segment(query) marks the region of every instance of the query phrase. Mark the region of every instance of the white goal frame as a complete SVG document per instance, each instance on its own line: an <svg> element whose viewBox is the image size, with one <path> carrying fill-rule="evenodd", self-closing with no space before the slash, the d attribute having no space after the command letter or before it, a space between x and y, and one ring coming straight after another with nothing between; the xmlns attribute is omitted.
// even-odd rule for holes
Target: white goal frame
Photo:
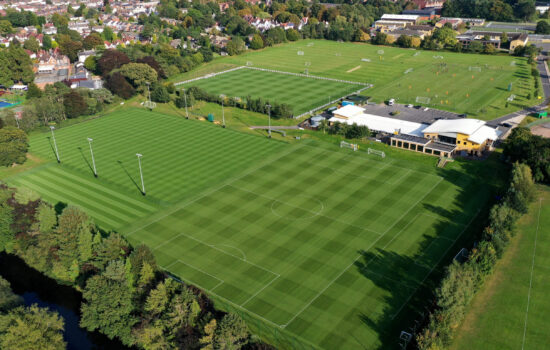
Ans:
<svg viewBox="0 0 550 350"><path fill-rule="evenodd" d="M156 108L156 102L148 101L146 101L143 103L144 107L151 109Z"/></svg>
<svg viewBox="0 0 550 350"><path fill-rule="evenodd" d="M357 151L359 148L359 146L357 144L349 143L345 141L341 141L340 144L340 148L349 148L353 150L353 151Z"/></svg>
<svg viewBox="0 0 550 350"><path fill-rule="evenodd" d="M480 68L482 67L476 66L469 66L469 71L481 72L482 69Z"/></svg>
<svg viewBox="0 0 550 350"><path fill-rule="evenodd" d="M381 158L385 158L386 157L385 152L370 148L368 148L367 153L370 154L374 154L380 156Z"/></svg>
<svg viewBox="0 0 550 350"><path fill-rule="evenodd" d="M415 100L417 104L418 103L429 104L431 100L431 98L430 97L418 96L417 96Z"/></svg>

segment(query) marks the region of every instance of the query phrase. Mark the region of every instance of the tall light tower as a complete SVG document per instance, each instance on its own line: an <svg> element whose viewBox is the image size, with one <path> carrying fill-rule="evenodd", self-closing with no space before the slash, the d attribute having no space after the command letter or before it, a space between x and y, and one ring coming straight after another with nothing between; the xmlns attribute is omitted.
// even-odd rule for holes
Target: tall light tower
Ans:
<svg viewBox="0 0 550 350"><path fill-rule="evenodd" d="M186 95L185 88L183 88L184 99L185 107L186 119L189 119L189 117L187 105L187 100Z"/></svg>
<svg viewBox="0 0 550 350"><path fill-rule="evenodd" d="M270 115L270 111L272 106L269 104L266 105L266 106L268 109L268 137L270 138L272 137L271 132L271 126Z"/></svg>
<svg viewBox="0 0 550 350"><path fill-rule="evenodd" d="M60 158L56 141L55 137L54 132L55 127L54 126L50 126L51 131L52 135L53 142L54 144L55 153L56 153L57 162L60 163Z"/></svg>
<svg viewBox="0 0 550 350"><path fill-rule="evenodd" d="M146 193L144 183L143 174L141 164L141 158L143 155L139 153L136 153L137 159L138 157L138 162L140 173L141 182L142 186L142 195L144 195L145 197Z"/></svg>
<svg viewBox="0 0 550 350"><path fill-rule="evenodd" d="M146 83L148 90L148 107L152 110L151 98L150 89L150 82L146 82Z"/></svg>
<svg viewBox="0 0 550 350"><path fill-rule="evenodd" d="M220 95L221 99L222 113L222 127L225 128L226 126L225 122L224 109L224 100L226 96L222 94Z"/></svg>
<svg viewBox="0 0 550 350"><path fill-rule="evenodd" d="M87 138L89 144L91 155L93 167L94 176L97 177L98 177L96 167L94 155L93 151L92 144L93 139L91 138Z"/></svg>

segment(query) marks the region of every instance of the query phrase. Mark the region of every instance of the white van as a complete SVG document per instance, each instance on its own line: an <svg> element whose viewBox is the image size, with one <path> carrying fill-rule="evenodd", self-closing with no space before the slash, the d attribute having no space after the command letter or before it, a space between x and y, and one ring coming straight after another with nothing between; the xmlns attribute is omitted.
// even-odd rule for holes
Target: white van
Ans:
<svg viewBox="0 0 550 350"><path fill-rule="evenodd" d="M391 106L395 104L395 99L391 98L393 99L391 99L388 101L388 105Z"/></svg>

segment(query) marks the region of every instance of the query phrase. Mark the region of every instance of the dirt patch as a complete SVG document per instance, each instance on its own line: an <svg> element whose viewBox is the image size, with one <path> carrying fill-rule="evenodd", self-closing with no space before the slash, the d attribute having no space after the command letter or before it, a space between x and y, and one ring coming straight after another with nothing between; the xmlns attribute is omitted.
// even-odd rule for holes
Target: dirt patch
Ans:
<svg viewBox="0 0 550 350"><path fill-rule="evenodd" d="M532 134L537 135L548 138L550 138L550 123L545 123L547 124L537 125L531 128L531 130Z"/></svg>
<svg viewBox="0 0 550 350"><path fill-rule="evenodd" d="M350 68L347 72L346 70L346 73L350 73L355 71L361 68L361 65L355 67L351 69Z"/></svg>

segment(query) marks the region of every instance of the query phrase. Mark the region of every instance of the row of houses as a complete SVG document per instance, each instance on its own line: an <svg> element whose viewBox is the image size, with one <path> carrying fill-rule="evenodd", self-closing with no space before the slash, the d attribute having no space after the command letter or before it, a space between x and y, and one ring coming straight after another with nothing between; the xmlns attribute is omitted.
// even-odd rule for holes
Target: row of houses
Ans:
<svg viewBox="0 0 550 350"><path fill-rule="evenodd" d="M465 153L478 155L487 150L491 150L495 141L497 141L502 132L496 128L487 125L484 121L468 118L442 119L436 120L432 123L420 123L368 113L363 107L352 105L347 105L334 111L329 120L329 124L340 123L351 125L356 124L362 126L367 126L370 130L387 135L391 146L437 156L450 157L457 153Z"/></svg>

